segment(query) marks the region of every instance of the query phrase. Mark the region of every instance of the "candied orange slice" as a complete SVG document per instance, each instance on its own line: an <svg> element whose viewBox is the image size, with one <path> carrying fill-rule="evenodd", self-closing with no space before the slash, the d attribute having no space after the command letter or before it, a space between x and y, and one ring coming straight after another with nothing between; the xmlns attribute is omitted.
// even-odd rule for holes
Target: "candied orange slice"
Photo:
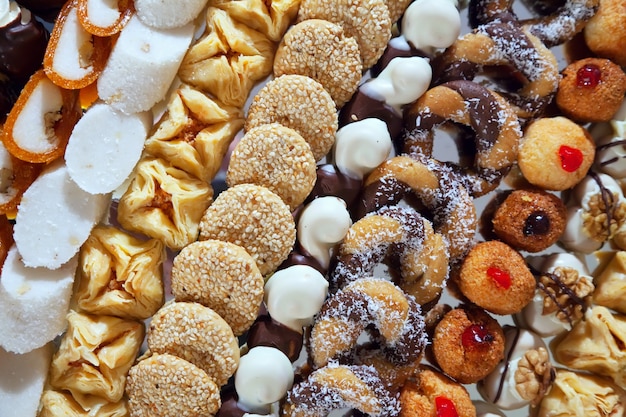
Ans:
<svg viewBox="0 0 626 417"><path fill-rule="evenodd" d="M132 1L128 0L109 1L103 0L77 0L78 12L78 19L86 31L94 35L102 37L111 36L119 32L126 24L134 12L134 5Z"/></svg>
<svg viewBox="0 0 626 417"><path fill-rule="evenodd" d="M111 38L96 36L86 31L78 19L78 0L70 0L61 10L51 33L50 38L45 54L43 63L46 74L51 81L61 87L68 89L80 89L94 82L102 71L106 63L111 50Z"/></svg>
<svg viewBox="0 0 626 417"><path fill-rule="evenodd" d="M0 215L6 215L11 218L15 215L22 196L26 190L34 181L38 176L43 168L43 164L35 164L21 160L8 153L4 147L0 145Z"/></svg>
<svg viewBox="0 0 626 417"><path fill-rule="evenodd" d="M78 98L78 92L74 90L68 90L60 87L47 78L44 70L39 70L30 78L7 117L1 137L6 149L13 155L21 160L33 163L43 163L52 161L63 155L73 128L82 114Z"/></svg>

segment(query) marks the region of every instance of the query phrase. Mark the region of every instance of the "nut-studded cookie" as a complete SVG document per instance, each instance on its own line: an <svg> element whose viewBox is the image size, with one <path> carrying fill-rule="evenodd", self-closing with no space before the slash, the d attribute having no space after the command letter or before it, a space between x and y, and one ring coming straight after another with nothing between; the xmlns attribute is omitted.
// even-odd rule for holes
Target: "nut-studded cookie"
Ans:
<svg viewBox="0 0 626 417"><path fill-rule="evenodd" d="M364 68L368 68L374 65L382 55L391 37L391 21L385 0L303 0L298 11L298 21L302 22L309 19L322 19L341 25L347 36L354 37L358 43Z"/></svg>
<svg viewBox="0 0 626 417"><path fill-rule="evenodd" d="M297 74L309 76L322 84L332 97L338 107L346 103L355 92L361 79L363 67L358 42L353 38L348 36L340 25L319 19L309 19L301 22L291 27L284 36L276 52L274 63L274 76L278 77L284 74Z"/></svg>
<svg viewBox="0 0 626 417"><path fill-rule="evenodd" d="M301 204L311 192L316 180L316 163L309 146L299 133L292 129L277 123L272 123L258 126L248 131L238 143L232 153L225 180L230 187L239 184L254 184L264 186L281 197L286 204L293 210Z"/></svg>
<svg viewBox="0 0 626 417"><path fill-rule="evenodd" d="M171 273L171 282L173 295L177 301L193 301L209 307L218 313L231 327L235 335L240 335L250 327L258 315L259 310L264 294L264 280L253 258L241 247L231 243L214 240L196 241L187 246L174 258Z"/></svg>
<svg viewBox="0 0 626 417"><path fill-rule="evenodd" d="M241 184L230 188L220 194L213 203L205 212L200 223L200 240L215 239L230 242L243 247L255 260L262 274L266 275L276 269L288 256L295 242L296 234L295 223L288 206L284 203L280 197L265 187L251 184Z"/></svg>
<svg viewBox="0 0 626 417"><path fill-rule="evenodd" d="M307 76L294 74L280 76L267 83L255 96L249 108L245 126L246 131L265 123L278 123L295 130L305 139L311 148L314 157L317 162L328 153L334 144L336 132L338 128L338 117L333 99L320 83Z"/></svg>

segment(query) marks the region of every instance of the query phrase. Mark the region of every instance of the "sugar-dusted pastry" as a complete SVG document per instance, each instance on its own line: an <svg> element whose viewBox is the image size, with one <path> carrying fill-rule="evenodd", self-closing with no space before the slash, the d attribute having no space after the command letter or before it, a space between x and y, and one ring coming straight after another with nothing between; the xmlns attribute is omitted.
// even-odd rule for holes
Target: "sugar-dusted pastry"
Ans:
<svg viewBox="0 0 626 417"><path fill-rule="evenodd" d="M88 417L96 413L100 417L127 417L129 413L127 401L124 397L119 402L110 402L103 398L91 395L80 395L78 401L69 391L59 391L48 389L44 391L40 401L41 407L38 417L58 417L62 416L69 417Z"/></svg>
<svg viewBox="0 0 626 417"><path fill-rule="evenodd" d="M554 358L560 363L570 368L590 372L612 378L619 387L626 387L626 322L626 316L614 313L602 306L595 306L585 313L584 320L579 321L570 332L566 333L562 338L558 339L553 347Z"/></svg>
<svg viewBox="0 0 626 417"><path fill-rule="evenodd" d="M140 233L161 240L168 248L179 249L196 240L198 233L199 223L204 211L212 202L213 190L209 183L194 177L161 158L147 157L141 160L135 169L133 178L127 190L119 201L117 220L127 230Z"/></svg>
<svg viewBox="0 0 626 417"><path fill-rule="evenodd" d="M626 251L616 251L610 260L606 265L594 278L595 290L593 293L593 303L612 309L622 314L626 314Z"/></svg>
<svg viewBox="0 0 626 417"><path fill-rule="evenodd" d="M462 294L475 304L492 313L502 315L513 314L522 310L531 300L535 292L536 281L521 254L503 242L494 240L479 243L471 249L462 262L456 282Z"/></svg>
<svg viewBox="0 0 626 417"><path fill-rule="evenodd" d="M245 249L235 244L211 239L193 242L181 250L174 258L171 273L171 280L172 292L177 301L196 302L210 308L220 315L228 324L236 335L244 333L252 324L257 317L264 293L263 289L264 280L253 258L247 253Z"/></svg>
<svg viewBox="0 0 626 417"><path fill-rule="evenodd" d="M600 248L605 242L614 238L619 230L623 227L626 220L626 200L619 184L608 175L591 173L582 180L574 189L567 204L568 205L567 224L564 232L560 239L565 248L576 252L590 253Z"/></svg>
<svg viewBox="0 0 626 417"><path fill-rule="evenodd" d="M275 44L263 34L238 21L224 10L209 6L206 13L206 27L202 36L193 43L186 53L179 70L178 75L182 81L191 85L204 92L208 93L224 104L239 107L243 106L254 84L271 73Z"/></svg>
<svg viewBox="0 0 626 417"><path fill-rule="evenodd" d="M83 394L90 394L99 396L113 402L119 401L123 396L127 373L134 362L141 346L144 336L144 326L142 322L101 315L88 315L71 311L68 315L68 330L62 339L58 350L53 357L50 374L50 385L57 389L68 390L76 396Z"/></svg>
<svg viewBox="0 0 626 417"><path fill-rule="evenodd" d="M530 331L511 326L504 326L505 341L505 357L491 373L478 383L478 390L484 399L503 409L518 409L529 404L536 406L550 388L555 377L555 371L550 359L548 348L539 335Z"/></svg>
<svg viewBox="0 0 626 417"><path fill-rule="evenodd" d="M533 331L544 337L555 335L571 328L580 320L591 303L591 299L594 288L593 280L584 263L577 257L570 253L555 253L544 257L541 261L537 275L537 289L532 300L516 317L520 325Z"/></svg>
<svg viewBox="0 0 626 417"><path fill-rule="evenodd" d="M157 239L141 240L117 228L110 226L98 225L92 232L80 251L77 272L78 285L75 290L74 297L78 307L85 312L93 314L111 315L123 318L143 320L153 315L164 302L163 266L166 256L164 245Z"/></svg>
<svg viewBox="0 0 626 417"><path fill-rule="evenodd" d="M414 376L405 383L401 389L399 398L401 410L400 417L441 416L476 417L476 411L468 392L461 384L451 379L429 366L422 365L416 372Z"/></svg>
<svg viewBox="0 0 626 417"><path fill-rule="evenodd" d="M552 388L532 414L535 417L578 417L601 416L625 416L626 392L607 378L586 373L576 372L565 369L557 369L556 378Z"/></svg>

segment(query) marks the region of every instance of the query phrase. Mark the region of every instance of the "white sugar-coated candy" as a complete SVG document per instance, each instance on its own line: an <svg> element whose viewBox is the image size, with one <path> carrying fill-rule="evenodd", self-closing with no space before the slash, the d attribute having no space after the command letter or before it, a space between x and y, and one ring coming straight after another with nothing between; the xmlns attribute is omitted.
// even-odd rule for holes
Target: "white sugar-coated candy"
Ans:
<svg viewBox="0 0 626 417"><path fill-rule="evenodd" d="M197 17L207 4L208 0L187 0L183 1L177 0L135 0L134 3L137 15L144 24L157 28L173 28L183 26L191 22Z"/></svg>
<svg viewBox="0 0 626 417"><path fill-rule="evenodd" d="M235 374L235 387L239 400L239 405L245 410L251 413L267 414L270 405L284 397L292 385L294 376L292 364L286 355L278 349L272 347L258 346L251 349L241 357L238 368Z"/></svg>
<svg viewBox="0 0 626 417"><path fill-rule="evenodd" d="M42 346L51 341L66 329L66 316L69 306L77 263L76 257L58 269L54 270L43 268L31 268L24 265L17 250L14 246L8 253L0 279L0 342L0 346L9 352L20 353L26 353Z"/></svg>
<svg viewBox="0 0 626 417"><path fill-rule="evenodd" d="M25 354L17 354L6 351L0 348L0 417L33 417L37 416L40 398L42 394L53 352L52 343L44 346Z"/></svg>
<svg viewBox="0 0 626 417"><path fill-rule="evenodd" d="M173 81L184 56L190 44L194 31L194 26L190 23L179 28L169 29L156 29L143 24L135 15L122 30L103 71L97 81L97 88L99 97L116 109L125 113L135 113L149 110L155 104L163 99Z"/></svg>
<svg viewBox="0 0 626 417"><path fill-rule="evenodd" d="M77 123L72 132L65 154L65 158L70 176L83 190L93 194L105 194L113 191L119 187L131 173L134 167L140 158L150 125L150 116L146 113L125 114L117 111L107 104L99 103L92 106Z"/></svg>
<svg viewBox="0 0 626 417"><path fill-rule="evenodd" d="M95 224L103 217L110 199L108 195L93 195L83 190L71 179L66 165L60 161L47 168L24 193L19 207L14 230L14 238L19 252L25 265L32 267L58 268L70 260L78 251L80 247L86 240Z"/></svg>

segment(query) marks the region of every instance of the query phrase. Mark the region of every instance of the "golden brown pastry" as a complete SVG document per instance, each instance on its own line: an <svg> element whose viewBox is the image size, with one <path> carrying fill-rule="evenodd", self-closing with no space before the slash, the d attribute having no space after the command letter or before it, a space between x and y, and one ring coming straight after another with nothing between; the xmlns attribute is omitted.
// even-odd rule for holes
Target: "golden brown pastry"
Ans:
<svg viewBox="0 0 626 417"><path fill-rule="evenodd" d="M597 304L614 310L622 314L626 314L626 251L616 251L609 262L595 278L594 282L596 286L593 295L593 302Z"/></svg>
<svg viewBox="0 0 626 417"><path fill-rule="evenodd" d="M79 400L75 399L70 392L66 391L45 390L40 401L41 408L37 417L89 417L97 414L98 417L128 417L129 415L127 400L124 398L118 402L110 402L102 398L95 396L87 396L81 395Z"/></svg>

